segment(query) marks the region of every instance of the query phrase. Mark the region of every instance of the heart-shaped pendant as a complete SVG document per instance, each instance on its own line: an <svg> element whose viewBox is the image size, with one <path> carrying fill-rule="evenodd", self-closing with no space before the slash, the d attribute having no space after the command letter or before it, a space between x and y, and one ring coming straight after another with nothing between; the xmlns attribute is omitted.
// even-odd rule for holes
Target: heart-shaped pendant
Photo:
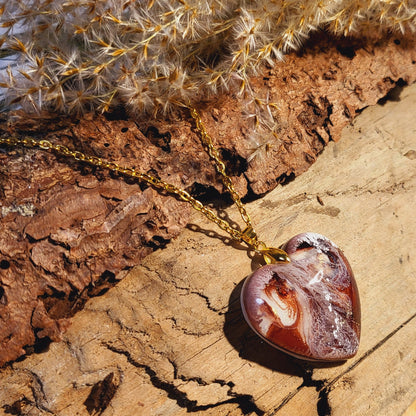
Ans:
<svg viewBox="0 0 416 416"><path fill-rule="evenodd" d="M256 271L247 278L242 289L241 296L242 310L247 321L254 331L273 346L285 352L302 359L316 361L342 361L355 355L358 349L360 336L360 305L357 287L349 263L339 248L324 236L313 233L303 233L290 239L283 248L290 257L291 262L267 265Z"/></svg>

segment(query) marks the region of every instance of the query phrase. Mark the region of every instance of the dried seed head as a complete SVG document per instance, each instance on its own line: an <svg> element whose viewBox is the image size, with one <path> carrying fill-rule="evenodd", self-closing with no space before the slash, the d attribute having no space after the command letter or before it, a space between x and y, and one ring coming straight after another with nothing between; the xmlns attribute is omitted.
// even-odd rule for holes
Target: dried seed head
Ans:
<svg viewBox="0 0 416 416"><path fill-rule="evenodd" d="M11 106L15 103L29 111L52 110L78 113L90 109L106 111L113 105L124 104L136 115L167 113L176 106L197 101L201 95L215 95L219 89L233 89L248 99L249 114L266 129L273 117L270 104L257 105L250 78L263 64L274 65L288 51L298 47L316 28L324 28L337 35L385 30L408 31L416 28L416 3L408 1L363 0L359 1L334 0L262 0L255 2L244 0L149 0L145 3L128 0L104 0L99 2L72 0L15 0L0 3L1 50L13 55L20 65L0 76L0 86L6 90L7 103Z"/></svg>

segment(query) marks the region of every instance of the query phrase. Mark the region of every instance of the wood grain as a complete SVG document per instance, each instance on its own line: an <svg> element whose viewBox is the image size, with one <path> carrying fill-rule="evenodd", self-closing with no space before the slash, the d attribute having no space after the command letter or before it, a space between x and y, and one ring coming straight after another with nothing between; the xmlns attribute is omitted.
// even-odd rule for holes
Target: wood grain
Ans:
<svg viewBox="0 0 416 416"><path fill-rule="evenodd" d="M414 402L413 402L411 406L403 413L403 416L415 416L416 414L416 401Z"/></svg>
<svg viewBox="0 0 416 416"><path fill-rule="evenodd" d="M414 215L416 188L416 85L403 89L399 100L368 108L344 131L342 141L330 143L314 165L305 174L247 206L260 236L270 244L279 245L295 234L304 231L315 231L326 235L342 247L353 268L360 292L362 308L362 342L356 357L338 366L316 366L289 357L267 346L254 335L242 318L239 302L239 293L243 279L258 265L242 247L234 246L205 220L193 213L188 229L164 249L151 254L116 286L103 295L89 300L85 308L75 316L62 342L51 344L47 352L30 356L3 369L1 373L0 408L3 414L63 415L183 415L191 413L205 415L401 415L416 399L416 303L416 261L413 251L416 234ZM223 214L238 222L237 210L230 208Z"/></svg>

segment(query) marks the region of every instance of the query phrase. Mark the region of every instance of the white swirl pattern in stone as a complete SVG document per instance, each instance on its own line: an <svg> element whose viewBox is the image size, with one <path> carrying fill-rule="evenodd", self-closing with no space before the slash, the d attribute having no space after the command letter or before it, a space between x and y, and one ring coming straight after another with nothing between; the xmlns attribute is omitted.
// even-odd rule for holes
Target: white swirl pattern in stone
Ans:
<svg viewBox="0 0 416 416"><path fill-rule="evenodd" d="M291 259L290 263L281 263L264 266L248 277L244 284L241 295L242 308L245 318L254 331L272 345L290 354L302 359L318 361L342 361L355 355L358 349L360 334L360 305L357 287L349 264L341 250L326 237L313 233L304 233L294 237L283 247Z"/></svg>

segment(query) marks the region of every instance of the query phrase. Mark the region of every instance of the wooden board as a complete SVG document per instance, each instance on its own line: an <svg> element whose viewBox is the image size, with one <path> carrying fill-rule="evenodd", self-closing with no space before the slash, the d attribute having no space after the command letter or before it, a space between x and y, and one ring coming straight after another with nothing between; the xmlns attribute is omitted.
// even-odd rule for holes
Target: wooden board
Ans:
<svg viewBox="0 0 416 416"><path fill-rule="evenodd" d="M255 336L244 321L239 304L239 294L243 280L256 265L243 248L231 244L206 220L194 214L188 229L164 249L149 256L115 287L102 296L90 300L83 311L72 318L72 324L62 342L51 344L48 351L30 356L3 369L0 375L0 414L64 415L184 415L190 413L205 415L400 415L416 400L416 261L413 251L416 238L415 214L416 178L416 84L403 90L399 101L367 108L344 133L341 141L329 144L317 161L306 173L247 206L259 234L269 245L279 245L295 234L306 230L325 234L342 247L353 268L360 291L362 310L362 340L358 355L340 366L320 366L304 363L272 349ZM221 214L238 222L236 210L231 208Z"/></svg>

